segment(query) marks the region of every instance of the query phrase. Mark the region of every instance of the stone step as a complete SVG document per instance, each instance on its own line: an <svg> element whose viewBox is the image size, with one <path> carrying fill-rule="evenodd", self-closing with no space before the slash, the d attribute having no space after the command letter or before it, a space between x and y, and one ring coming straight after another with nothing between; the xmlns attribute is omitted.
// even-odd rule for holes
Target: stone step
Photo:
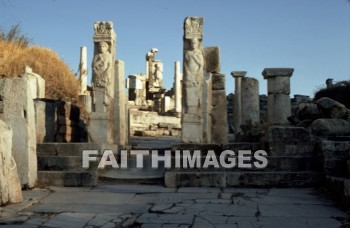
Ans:
<svg viewBox="0 0 350 228"><path fill-rule="evenodd" d="M164 180L164 176L165 170L164 168L156 169L145 169L129 168L127 169L111 169L104 172L99 173L99 182L113 184L163 184Z"/></svg>
<svg viewBox="0 0 350 228"><path fill-rule="evenodd" d="M118 149L118 145L114 144L109 144L87 143L39 143L41 144L37 144L37 155L46 155L67 156L81 156L83 150L98 150L100 155L101 154L102 154L104 150L111 150L115 153L117 153Z"/></svg>
<svg viewBox="0 0 350 228"><path fill-rule="evenodd" d="M80 156L57 156L39 155L37 156L38 166L38 170L41 171L83 171L90 170L88 171L96 170L97 168L98 163L96 162L91 162L90 165L89 169L86 169L82 167L82 157Z"/></svg>
<svg viewBox="0 0 350 228"><path fill-rule="evenodd" d="M285 156L281 157L273 156L266 156L268 163L267 167L262 169L256 168L253 164L257 162L261 163L261 161L257 161L254 157L251 161L246 161L245 164L252 164L252 168L242 168L238 167L238 162L235 158L235 168L224 168L220 162L219 157L217 157L218 165L219 163L219 168L213 167L212 165L207 168L187 168L186 170L203 171L209 171L207 170L214 171L252 171L256 170L271 171L317 171L321 169L320 160L315 159L315 157L297 157ZM173 155L172 160L172 167L170 170L176 170L175 165L175 158ZM201 156L200 161L201 167L202 167L204 163L206 158L205 156ZM181 157L180 163L183 164L183 157ZM227 164L231 164L227 159L226 162ZM160 162L160 165L163 165L163 162Z"/></svg>
<svg viewBox="0 0 350 228"><path fill-rule="evenodd" d="M44 185L45 186L57 186L74 187L78 187L80 186L85 187L89 187L96 186L98 181L98 176L96 171L38 171L38 185L40 186Z"/></svg>
<svg viewBox="0 0 350 228"><path fill-rule="evenodd" d="M222 172L224 171L211 172L178 171L177 171L166 171L164 181L166 187L306 187L315 186L320 180L322 176L321 173L311 172L276 172L261 172L255 171L247 172L243 171L233 172Z"/></svg>
<svg viewBox="0 0 350 228"><path fill-rule="evenodd" d="M266 144L260 143L239 142L235 143L230 143L222 145L223 144L195 144L187 143L175 144L171 146L172 151L178 150L182 151L185 150L189 150L191 151L196 150L200 150L204 152L206 152L209 150L214 150L216 154L217 153L220 153L225 150L230 150L236 152L238 152L238 150L250 150L254 152L258 150L265 150L266 146L264 145Z"/></svg>

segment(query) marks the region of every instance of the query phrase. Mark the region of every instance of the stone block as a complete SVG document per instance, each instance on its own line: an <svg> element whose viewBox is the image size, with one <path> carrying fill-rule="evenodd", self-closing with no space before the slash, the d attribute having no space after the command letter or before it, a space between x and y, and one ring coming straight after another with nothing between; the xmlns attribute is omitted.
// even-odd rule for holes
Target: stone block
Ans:
<svg viewBox="0 0 350 228"><path fill-rule="evenodd" d="M338 141L324 140L319 143L318 147L322 156L324 160L323 163L325 174L333 176L344 177L348 175L347 162L350 156L349 152L350 150L350 141Z"/></svg>
<svg viewBox="0 0 350 228"><path fill-rule="evenodd" d="M317 106L320 112L324 118L335 118L339 119L346 118L347 116L347 108L342 104L330 98L326 97L322 97L316 101Z"/></svg>
<svg viewBox="0 0 350 228"><path fill-rule="evenodd" d="M28 80L29 84L29 88L30 88L33 99L40 98L45 98L45 80L39 75L33 72L31 68L27 66L25 68L25 72L22 76L26 78Z"/></svg>
<svg viewBox="0 0 350 228"><path fill-rule="evenodd" d="M220 74L216 73L217 74L212 74L212 90L225 90L225 76L224 74Z"/></svg>
<svg viewBox="0 0 350 228"><path fill-rule="evenodd" d="M292 116L291 115L291 104L289 95L281 94L269 94L268 97L268 123L272 125L278 125L289 124L288 117Z"/></svg>
<svg viewBox="0 0 350 228"><path fill-rule="evenodd" d="M102 143L106 143L113 144L114 139L113 138L113 125L110 117L108 113L104 112L93 112L90 117L90 121L88 129L89 129L89 139L91 142Z"/></svg>
<svg viewBox="0 0 350 228"><path fill-rule="evenodd" d="M226 173L224 172L201 172L179 171L180 172L173 171L169 171L165 173L164 182L166 187L226 187Z"/></svg>
<svg viewBox="0 0 350 228"><path fill-rule="evenodd" d="M211 127L211 143L226 144L228 141L228 131L227 126L228 128L227 119L227 102L226 97L225 90L213 90L212 93L212 107L213 105L211 116L211 122L212 120Z"/></svg>
<svg viewBox="0 0 350 228"><path fill-rule="evenodd" d="M46 100L48 99L42 100L38 99L34 100L35 109L36 129L37 134L36 135L37 143L48 142L55 142L55 139L58 126L57 123L57 107L56 103L52 100Z"/></svg>
<svg viewBox="0 0 350 228"><path fill-rule="evenodd" d="M260 123L260 106L259 87L259 83L257 79L248 77L243 77L241 83L241 124L255 124Z"/></svg>
<svg viewBox="0 0 350 228"><path fill-rule="evenodd" d="M17 166L15 160L12 155L12 138L13 136L12 129L7 126L1 119L0 121L0 130L1 134L0 135L0 206L10 203L18 203L22 201L22 195L20 179L19 179L17 171Z"/></svg>
<svg viewBox="0 0 350 228"><path fill-rule="evenodd" d="M313 121L311 125L311 128L316 135L325 136L339 136L350 135L350 122L346 120L340 119L318 119L314 121Z"/></svg>
<svg viewBox="0 0 350 228"><path fill-rule="evenodd" d="M320 180L320 176L313 172L287 172L289 171L281 172L263 172L260 171L256 172L229 172L227 175L227 187L262 187L262 186L266 187L270 186L279 187L305 187L312 186Z"/></svg>
<svg viewBox="0 0 350 228"><path fill-rule="evenodd" d="M219 73L220 71L220 48L215 46L216 47L206 47L202 50L204 50L205 66L205 70L208 72L215 73Z"/></svg>
<svg viewBox="0 0 350 228"><path fill-rule="evenodd" d="M308 157L314 155L314 140L311 134L305 128L299 127L291 127L275 126L271 126L268 130L268 134L269 150L270 156L304 156Z"/></svg>
<svg viewBox="0 0 350 228"><path fill-rule="evenodd" d="M33 98L29 84L29 82L26 78L18 77L13 78L4 78L0 79L0 97L2 97L3 107L3 113L0 113L0 118L13 130L13 137L12 139L13 145L12 149L14 158L16 162L20 180L23 187L34 187L37 177L36 139L35 115Z"/></svg>

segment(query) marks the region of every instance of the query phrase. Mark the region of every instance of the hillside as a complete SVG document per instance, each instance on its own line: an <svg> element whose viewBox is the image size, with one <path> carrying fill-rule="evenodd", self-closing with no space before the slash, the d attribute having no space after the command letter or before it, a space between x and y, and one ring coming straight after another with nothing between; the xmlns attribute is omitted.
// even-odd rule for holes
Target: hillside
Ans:
<svg viewBox="0 0 350 228"><path fill-rule="evenodd" d="M34 72L42 76L46 81L46 98L68 101L75 103L78 101L79 83L77 79L66 63L63 62L53 50L38 46L29 46L26 38L22 36L11 38L9 35L12 30L6 35L0 33L0 77L13 77L18 76L24 73L25 64L32 68Z"/></svg>

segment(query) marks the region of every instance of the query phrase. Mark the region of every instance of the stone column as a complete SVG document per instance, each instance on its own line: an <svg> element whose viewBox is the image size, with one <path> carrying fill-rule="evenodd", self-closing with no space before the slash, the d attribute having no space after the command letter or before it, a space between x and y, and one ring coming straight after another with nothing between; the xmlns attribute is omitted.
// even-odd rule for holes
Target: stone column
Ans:
<svg viewBox="0 0 350 228"><path fill-rule="evenodd" d="M81 47L80 50L80 62L79 66L80 78L79 77L80 85L80 95L85 95L87 90L87 51L86 47Z"/></svg>
<svg viewBox="0 0 350 228"><path fill-rule="evenodd" d="M257 79L248 77L243 77L241 83L241 124L256 124L260 122L260 112L259 83Z"/></svg>
<svg viewBox="0 0 350 228"><path fill-rule="evenodd" d="M241 94L241 81L242 77L245 77L246 73L246 71L232 71L231 74L234 77L235 81L235 91L233 103L233 121L235 130L235 134L237 134L241 132L241 128L240 126L242 122L242 113Z"/></svg>
<svg viewBox="0 0 350 228"><path fill-rule="evenodd" d="M268 123L271 125L278 125L289 124L288 117L291 116L291 104L289 95L290 93L290 77L292 76L294 69L292 68L265 68L262 74L265 80L266 78L267 80L268 104Z"/></svg>
<svg viewBox="0 0 350 228"><path fill-rule="evenodd" d="M113 111L114 119L114 143L120 145L126 145L128 140L127 130L128 126L127 127L127 122L125 98L125 94L124 71L124 62L118 59L115 63L115 75L114 82L115 86L114 101L114 113Z"/></svg>
<svg viewBox="0 0 350 228"><path fill-rule="evenodd" d="M116 35L114 31L112 22L94 22L94 56L92 66L92 87L93 95L92 104L93 102L91 117L90 115L89 135L92 142L101 143L108 143L112 144L114 140L113 133L113 125L114 83L114 79L116 43Z"/></svg>
<svg viewBox="0 0 350 228"><path fill-rule="evenodd" d="M181 84L181 76L180 67L180 63L181 62L177 61L175 63L175 84L174 88L175 98L175 110L177 113L181 113L182 107L182 102L181 89L182 91Z"/></svg>
<svg viewBox="0 0 350 228"><path fill-rule="evenodd" d="M184 44L183 77L183 95L182 122L182 141L185 143L203 143L203 128L202 105L202 88L204 72L204 60L202 44L202 35L203 17L187 17L184 22L184 38L183 36Z"/></svg>

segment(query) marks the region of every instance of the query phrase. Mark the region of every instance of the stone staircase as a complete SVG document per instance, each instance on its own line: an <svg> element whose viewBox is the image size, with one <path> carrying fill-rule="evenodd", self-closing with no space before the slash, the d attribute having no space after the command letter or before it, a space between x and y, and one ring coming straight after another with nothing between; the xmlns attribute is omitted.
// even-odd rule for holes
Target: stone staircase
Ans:
<svg viewBox="0 0 350 228"><path fill-rule="evenodd" d="M186 186L197 187L201 186L212 187L305 187L314 186L318 184L323 176L322 171L321 157L317 154L312 142L313 140L309 133L303 128L291 127L274 127L269 130L269 137L271 140L267 143L248 143L244 142L230 143L225 145L211 144L198 145L194 144L183 144L173 145L172 150L189 150L193 153L193 150L201 150L206 154L208 150L214 150L218 159L222 151L227 150L233 151L237 154L238 150L251 150L253 153L258 150L265 150L268 155L267 157L268 163L267 167L263 169L251 168L253 169L235 168L230 169L222 168L207 168L209 169L197 168L184 169L174 168L168 169L165 174L165 185L168 187L177 187Z"/></svg>
<svg viewBox="0 0 350 228"><path fill-rule="evenodd" d="M82 186L86 187L91 186L96 186L98 182L98 177L97 162L91 163L89 169L82 168L82 152L84 149L97 150L101 153L106 149L110 149L117 154L118 149L118 145L110 145L91 143L43 143L37 145L38 173L38 186L58 186L75 187Z"/></svg>

